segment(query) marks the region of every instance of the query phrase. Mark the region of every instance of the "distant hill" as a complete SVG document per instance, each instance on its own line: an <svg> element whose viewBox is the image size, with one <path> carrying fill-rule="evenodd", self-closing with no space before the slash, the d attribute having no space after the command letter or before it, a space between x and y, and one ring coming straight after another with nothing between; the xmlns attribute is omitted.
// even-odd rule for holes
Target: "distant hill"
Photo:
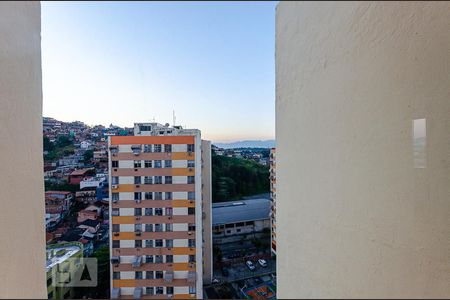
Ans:
<svg viewBox="0 0 450 300"><path fill-rule="evenodd" d="M213 142L214 145L220 148L228 149L233 148L271 148L275 147L275 140L247 140L243 141L239 141L230 143L215 143Z"/></svg>

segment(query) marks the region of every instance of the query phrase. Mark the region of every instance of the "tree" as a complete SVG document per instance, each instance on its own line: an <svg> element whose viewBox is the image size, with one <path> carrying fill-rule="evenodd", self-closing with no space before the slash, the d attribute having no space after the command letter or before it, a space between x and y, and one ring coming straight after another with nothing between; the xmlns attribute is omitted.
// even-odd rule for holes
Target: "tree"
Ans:
<svg viewBox="0 0 450 300"><path fill-rule="evenodd" d="M43 139L43 145L44 151L52 151L54 149L54 145L47 136L44 136Z"/></svg>
<svg viewBox="0 0 450 300"><path fill-rule="evenodd" d="M84 163L89 163L93 157L93 150L86 150L83 156L84 156Z"/></svg>

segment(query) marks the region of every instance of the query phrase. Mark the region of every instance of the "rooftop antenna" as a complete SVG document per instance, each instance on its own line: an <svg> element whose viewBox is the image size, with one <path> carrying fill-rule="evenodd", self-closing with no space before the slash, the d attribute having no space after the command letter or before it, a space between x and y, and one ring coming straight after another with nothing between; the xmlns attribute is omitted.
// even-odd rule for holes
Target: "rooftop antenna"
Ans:
<svg viewBox="0 0 450 300"><path fill-rule="evenodd" d="M177 125L176 124L176 119L175 110L173 110L173 126Z"/></svg>
<svg viewBox="0 0 450 300"><path fill-rule="evenodd" d="M153 122L155 122L155 117L153 115Z"/></svg>

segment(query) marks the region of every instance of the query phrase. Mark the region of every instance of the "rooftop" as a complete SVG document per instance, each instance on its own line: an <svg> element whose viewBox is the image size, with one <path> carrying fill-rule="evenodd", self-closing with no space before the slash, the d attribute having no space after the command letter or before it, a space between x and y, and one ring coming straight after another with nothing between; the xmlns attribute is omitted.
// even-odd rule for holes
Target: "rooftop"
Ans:
<svg viewBox="0 0 450 300"><path fill-rule="evenodd" d="M46 262L46 270L47 272L53 268L55 266L63 262L77 253L82 250L82 247L72 243L71 244L65 245L63 244L55 246L56 247L47 248L47 256L48 258Z"/></svg>
<svg viewBox="0 0 450 300"><path fill-rule="evenodd" d="M269 199L259 198L257 199L241 200L216 203L212 203L212 221L213 225L217 225L224 224L234 223L246 221L253 221L257 220L268 219L270 214L271 206L271 202Z"/></svg>

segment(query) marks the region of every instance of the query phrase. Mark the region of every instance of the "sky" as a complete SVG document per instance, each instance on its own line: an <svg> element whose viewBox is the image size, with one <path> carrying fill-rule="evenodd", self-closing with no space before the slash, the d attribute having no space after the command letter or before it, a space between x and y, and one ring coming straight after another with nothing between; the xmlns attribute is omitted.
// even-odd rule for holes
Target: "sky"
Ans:
<svg viewBox="0 0 450 300"><path fill-rule="evenodd" d="M199 128L203 138L219 142L243 140L273 139L275 134L275 2L51 2L42 1L42 14L43 115L64 121L82 121L89 125L116 125L130 127L136 122L154 121L173 124L173 110L176 116L176 124L188 128Z"/></svg>

